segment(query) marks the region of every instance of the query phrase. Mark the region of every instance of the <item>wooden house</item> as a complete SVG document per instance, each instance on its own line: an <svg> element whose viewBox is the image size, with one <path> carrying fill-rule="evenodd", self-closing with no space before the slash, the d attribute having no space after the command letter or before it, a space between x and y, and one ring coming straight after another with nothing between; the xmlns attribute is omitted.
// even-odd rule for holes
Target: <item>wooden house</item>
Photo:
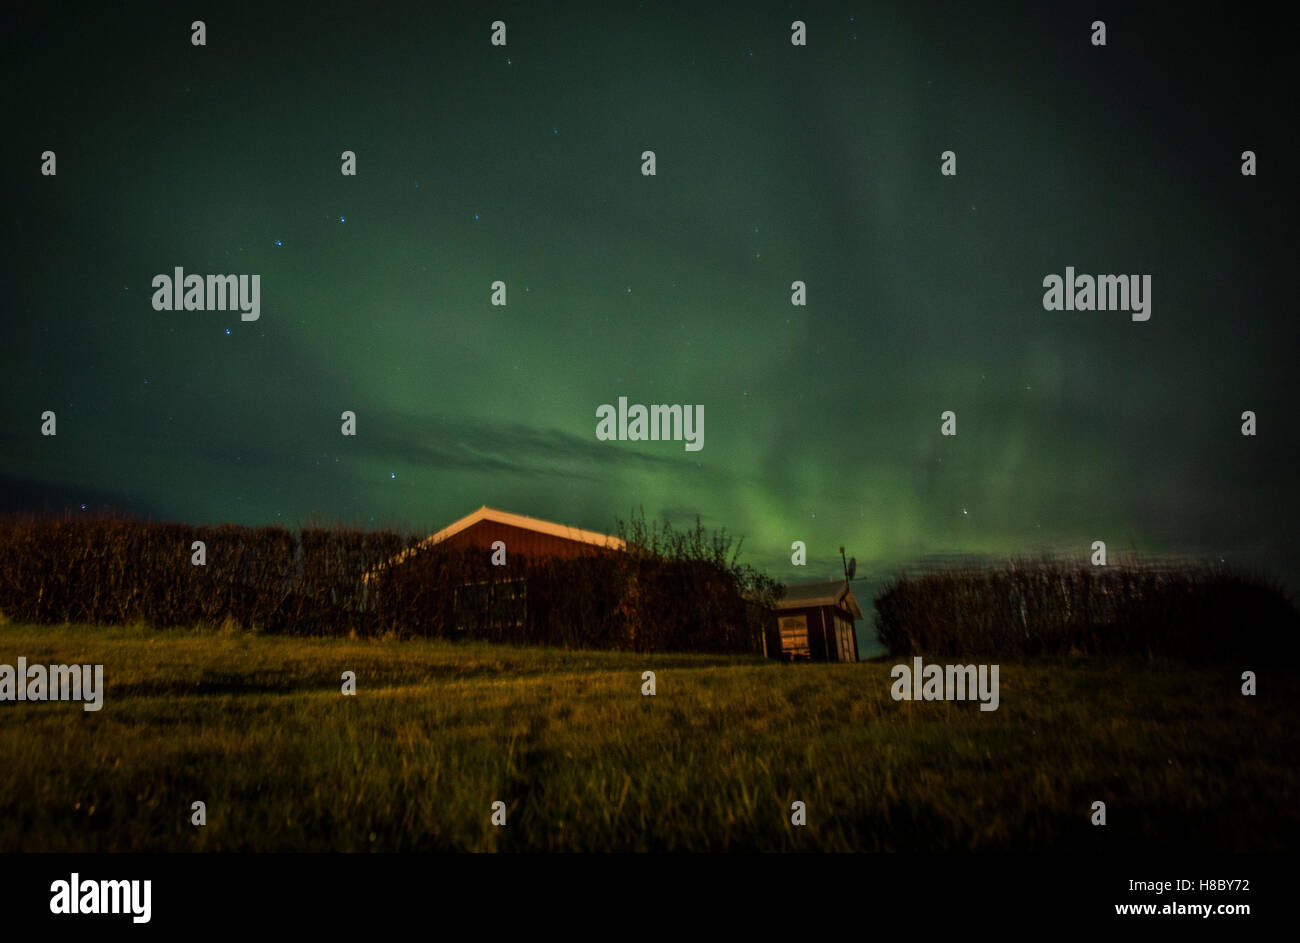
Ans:
<svg viewBox="0 0 1300 943"><path fill-rule="evenodd" d="M765 637L765 654L769 657L799 660L856 662L859 658L855 621L864 618L847 580L788 585L785 597L776 603Z"/></svg>
<svg viewBox="0 0 1300 943"><path fill-rule="evenodd" d="M514 558L571 560L620 552L625 549L625 542L620 538L482 506L476 511L450 524L385 563L379 570L399 567L431 548L456 552L468 550L482 551L485 560L503 543L507 561ZM528 595L527 579L510 577L510 569L502 569L500 578L465 583L453 588L453 625L458 632L489 627L506 630L522 629L527 619ZM365 581L370 582L377 574L378 570L366 574Z"/></svg>

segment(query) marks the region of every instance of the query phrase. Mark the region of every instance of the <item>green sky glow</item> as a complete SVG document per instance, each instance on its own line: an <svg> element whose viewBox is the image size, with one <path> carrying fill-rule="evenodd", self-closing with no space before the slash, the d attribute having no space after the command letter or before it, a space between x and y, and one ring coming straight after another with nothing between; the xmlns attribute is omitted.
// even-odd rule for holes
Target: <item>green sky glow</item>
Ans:
<svg viewBox="0 0 1300 943"><path fill-rule="evenodd" d="M1082 560L1096 538L1118 551L1195 554L1266 568L1295 583L1294 381L1293 230L1276 150L1255 179L1239 175L1239 151L1281 146L1284 119L1242 93L1269 80L1264 53L1224 39L1180 46L1154 17L1114 14L1105 50L1088 45L1089 11L1023 9L1022 16L809 4L809 47L791 47L787 4L719 12L636 2L568 7L505 3L491 15L431 8L341 14L317 4L284 14L206 12L209 46L189 46L189 12L95 12L79 29L101 35L99 60L54 17L22 23L32 40L15 58L5 163L11 191L0 437L0 478L10 507L116 504L164 519L296 524L314 513L358 525L433 530L483 504L603 531L635 506L684 524L695 517L746 539L747 559L783 579L834 575L844 543L871 575L933 556L1067 551ZM1041 279L1066 267L1153 275L1152 320L1134 324L1125 313L1043 311ZM263 316L249 324L232 312L152 311L149 280L179 265L198 273L260 273ZM707 445L596 441L595 408L623 394L634 402L704 404ZM793 540L809 543L807 571L788 565ZM489 46L488 23L507 20L508 47ZM57 151L58 177L39 177L37 155ZM1241 410L1259 413L1260 436L1239 435ZM58 437L38 436L44 409L57 411ZM359 436L339 435L342 410L357 411ZM342 150L357 151L358 177L339 175ZM957 412L958 436L940 437L940 412ZM957 151L958 176L940 176L939 154ZM790 305L792 280L808 283L808 307ZM642 150L656 150L658 175L640 176ZM488 304L495 279L508 283L507 307Z"/></svg>

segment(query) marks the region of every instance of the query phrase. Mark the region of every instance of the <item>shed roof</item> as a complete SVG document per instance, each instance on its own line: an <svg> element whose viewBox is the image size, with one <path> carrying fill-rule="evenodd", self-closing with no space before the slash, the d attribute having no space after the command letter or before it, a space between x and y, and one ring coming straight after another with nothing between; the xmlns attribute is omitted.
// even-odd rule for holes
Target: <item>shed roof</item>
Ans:
<svg viewBox="0 0 1300 943"><path fill-rule="evenodd" d="M787 585L785 596L775 604L775 609L782 610L823 606L833 606L848 609L857 620L863 618L863 614L846 580L834 580L829 581Z"/></svg>

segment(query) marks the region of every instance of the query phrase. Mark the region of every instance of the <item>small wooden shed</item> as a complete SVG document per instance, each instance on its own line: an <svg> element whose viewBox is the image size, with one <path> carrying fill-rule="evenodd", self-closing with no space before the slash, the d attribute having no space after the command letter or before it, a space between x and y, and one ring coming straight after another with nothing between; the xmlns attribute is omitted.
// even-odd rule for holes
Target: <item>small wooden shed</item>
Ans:
<svg viewBox="0 0 1300 943"><path fill-rule="evenodd" d="M847 580L788 585L785 597L773 606L774 613L765 636L765 654L769 657L797 660L856 662L859 658L855 621L864 618Z"/></svg>

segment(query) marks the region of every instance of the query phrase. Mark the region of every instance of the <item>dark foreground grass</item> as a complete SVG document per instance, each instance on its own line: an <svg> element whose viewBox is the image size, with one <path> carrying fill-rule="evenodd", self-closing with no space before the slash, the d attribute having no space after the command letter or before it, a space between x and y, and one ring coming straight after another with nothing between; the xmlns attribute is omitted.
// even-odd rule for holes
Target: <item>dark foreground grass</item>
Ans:
<svg viewBox="0 0 1300 943"><path fill-rule="evenodd" d="M896 702L889 696L891 662L792 666L734 657L611 653L421 641L308 640L211 632L0 625L0 663L103 663L107 693L103 710L92 714L71 703L0 703L0 851L820 850L1290 850L1299 835L1300 673L1273 665L1187 667L1174 662L1041 660L1002 663L999 710L981 713L976 703ZM1243 667L1261 672L1259 696L1239 693ZM340 674L356 671L359 695L342 697ZM490 825L492 801L508 804L508 826ZM194 800L207 803L207 826L189 825ZM645 669L657 671L658 695L640 694ZM807 803L807 826L789 824L794 800ZM1107 804L1106 827L1088 822L1095 799Z"/></svg>

